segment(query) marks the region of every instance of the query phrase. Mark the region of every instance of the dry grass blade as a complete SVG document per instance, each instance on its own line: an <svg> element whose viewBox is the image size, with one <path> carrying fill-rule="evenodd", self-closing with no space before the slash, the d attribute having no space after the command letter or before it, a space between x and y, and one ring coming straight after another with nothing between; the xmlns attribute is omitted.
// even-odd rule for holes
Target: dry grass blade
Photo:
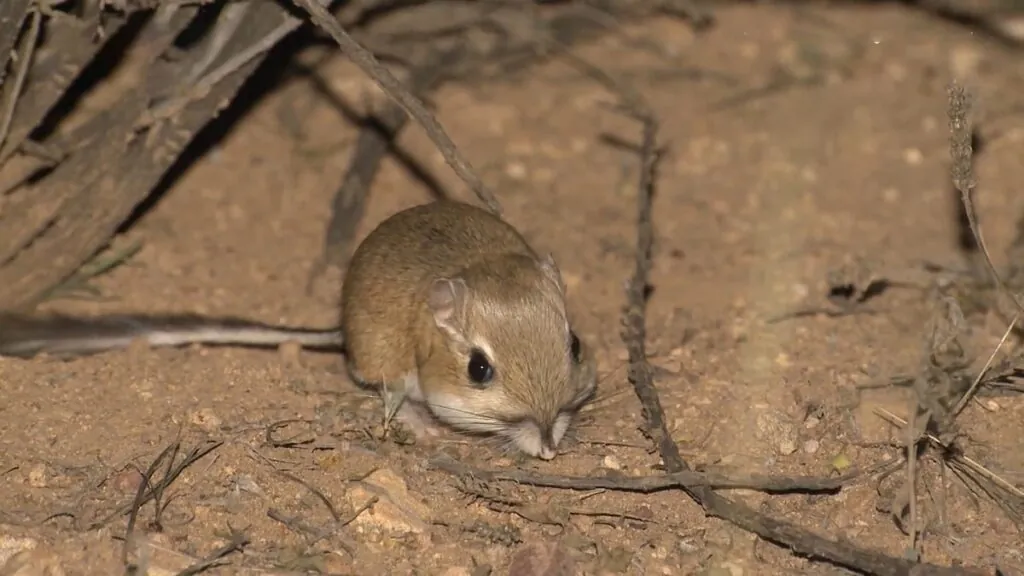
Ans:
<svg viewBox="0 0 1024 576"><path fill-rule="evenodd" d="M223 558L234 552L242 551L245 546L249 543L249 539L242 533L233 531L229 542L209 555L208 557L177 573L175 576L193 576L214 568L224 565Z"/></svg>
<svg viewBox="0 0 1024 576"><path fill-rule="evenodd" d="M293 0L297 5L308 13L312 21L331 36L345 54L365 73L377 82L380 87L412 117L420 124L441 153L448 164L487 207L495 214L501 214L500 204L493 194L482 182L441 125L423 103L368 51L347 33L336 19L322 6L313 0Z"/></svg>
<svg viewBox="0 0 1024 576"><path fill-rule="evenodd" d="M973 396L977 389L988 373L999 351L1015 328L1022 314L1018 311L1004 333L998 344L993 350L985 364L976 377L969 388L958 401L952 411L953 416L959 415Z"/></svg>
<svg viewBox="0 0 1024 576"><path fill-rule="evenodd" d="M0 150L6 142L19 100L23 90L41 29L42 11L38 6L31 11L31 21L29 29L24 36L21 48L18 52L17 63L17 69L13 84L7 92L8 100L5 105L2 121L0 125ZM1 81L0 86L4 86Z"/></svg>
<svg viewBox="0 0 1024 576"><path fill-rule="evenodd" d="M166 489L171 486L182 473L196 462L223 445L223 441L213 441L192 449L180 462L175 463L175 457L168 458L168 454L176 454L180 449L180 443L176 442L165 448L147 470L135 498L129 503L120 507L100 520L91 523L86 526L84 530L95 530L109 523L116 518L126 513L131 513L126 539L130 539L138 511L150 501L154 500L159 503ZM165 475L156 482L150 481L157 468L166 460L167 470ZM158 503L155 521L159 523L159 515L162 511L162 507Z"/></svg>
<svg viewBox="0 0 1024 576"><path fill-rule="evenodd" d="M994 500L1021 529L1024 529L1024 491L1014 485L1010 482L965 454L955 446L930 433L922 433L923 437L940 450L941 458L960 479L968 489L975 493L979 490ZM901 427L908 427L907 421L884 409L876 408L875 413L892 424Z"/></svg>
<svg viewBox="0 0 1024 576"><path fill-rule="evenodd" d="M965 215L971 230L983 254L986 263L995 285L1012 300L1020 312L1024 312L1024 307L1015 294L1008 290L993 262L979 225L972 198L976 185L974 178L971 159L972 155L970 114L971 110L971 99L964 87L954 81L948 88L948 111L950 131L950 152L952 160L951 173L954 186L960 191Z"/></svg>
<svg viewBox="0 0 1024 576"><path fill-rule="evenodd" d="M323 251L311 270L306 291L311 293L314 281L331 264L343 269L353 237L357 230L356 225L362 217L371 186L380 168L383 159L391 148L393 141L404 127L409 117L399 104L391 102L385 109L373 115L360 131L341 185L332 200L331 217L327 226ZM414 94L421 94L434 89L443 82L446 69L464 52L457 48L452 50L430 54L410 69L406 82L407 88Z"/></svg>

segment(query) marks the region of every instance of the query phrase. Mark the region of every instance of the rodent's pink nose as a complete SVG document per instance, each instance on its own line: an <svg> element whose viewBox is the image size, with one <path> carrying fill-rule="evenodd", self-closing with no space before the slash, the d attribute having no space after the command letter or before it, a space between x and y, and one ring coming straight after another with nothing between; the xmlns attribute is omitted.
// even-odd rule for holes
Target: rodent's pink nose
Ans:
<svg viewBox="0 0 1024 576"><path fill-rule="evenodd" d="M556 451L553 449L546 446L542 446L539 453L539 457L544 460L549 460L553 459L556 455Z"/></svg>

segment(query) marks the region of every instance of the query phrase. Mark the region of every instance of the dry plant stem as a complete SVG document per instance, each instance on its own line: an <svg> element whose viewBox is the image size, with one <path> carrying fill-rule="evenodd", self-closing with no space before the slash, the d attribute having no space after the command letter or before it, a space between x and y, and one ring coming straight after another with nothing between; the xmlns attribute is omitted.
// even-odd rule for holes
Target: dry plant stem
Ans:
<svg viewBox="0 0 1024 576"><path fill-rule="evenodd" d="M916 503L916 483L917 445L918 439L914 422L917 408L917 399L911 401L910 424L905 431L907 435L907 472L909 516L908 545L907 550L916 550L917 508Z"/></svg>
<svg viewBox="0 0 1024 576"><path fill-rule="evenodd" d="M952 159L951 174L954 186L960 191L965 214L972 233L981 251L995 286L1003 293L1009 296L1016 306L1017 311L1001 341L976 379L954 408L952 414L958 415L973 395L997 353L1024 312L1024 307L1016 295L1010 291L1002 280L991 258L980 229L974 209L972 196L976 183L973 177L970 115L971 109L970 96L964 88L954 81L948 89L948 111L950 131L950 154Z"/></svg>
<svg viewBox="0 0 1024 576"><path fill-rule="evenodd" d="M997 354L1013 331L1021 317L1021 312L1018 312L1014 317L1004 333L999 343L992 352L983 368L981 369L969 388L960 399L952 411L954 417L960 414L972 397L983 379L991 367Z"/></svg>
<svg viewBox="0 0 1024 576"><path fill-rule="evenodd" d="M8 93L8 100L0 129L0 150L6 141L14 115L33 57L36 44L38 40L41 26L42 13L40 8L36 7L31 13L31 23L22 45L22 49L18 51L18 66L13 87Z"/></svg>
<svg viewBox="0 0 1024 576"><path fill-rule="evenodd" d="M120 507L110 514L85 526L82 530L94 530L106 525L116 518L126 513L137 515L139 509L151 500L159 501L163 493L186 469L199 460L223 445L223 441L207 442L201 447L194 448L175 466L173 457L167 461L168 470L158 483L151 483L150 479L156 468L172 451L175 455L181 446L177 442L166 448L150 467L145 476L140 491L132 502ZM130 539L134 523L130 516L128 530L126 530L126 541Z"/></svg>
<svg viewBox="0 0 1024 576"><path fill-rule="evenodd" d="M343 269L356 226L361 219L370 189L390 144L407 123L409 117L397 103L389 101L385 109L373 115L373 121L361 129L341 185L332 202L331 217L327 226L323 251L320 258L311 271L307 291L311 290L313 281L331 264ZM430 56L410 71L406 84L409 91L414 94L420 94L433 89L440 83L447 61L453 59L458 51Z"/></svg>
<svg viewBox="0 0 1024 576"><path fill-rule="evenodd" d="M968 466L979 474L984 476L1008 492L1019 498L1024 499L1024 491L1018 488L1008 481L995 474L973 459L965 455L961 454L957 458L961 460ZM877 415L900 427L904 427L908 425L907 421L888 411L877 407L873 412ZM925 433L924 437L944 451L953 453L952 446L930 433Z"/></svg>
<svg viewBox="0 0 1024 576"><path fill-rule="evenodd" d="M628 287L628 297L622 337L629 353L629 378L642 404L648 432L658 449L667 471L671 473L690 471L668 431L645 351L645 299L651 263L650 256L653 240L651 210L655 161L656 124L652 117L637 113L644 123L642 152L643 162L637 198L637 216L638 238L636 247L635 270ZM788 548L805 557L824 560L866 573L882 576L904 576L985 574L984 571L922 564L859 548L848 543L830 540L796 525L763 515L748 507L724 497L707 487L685 487L685 491L710 515L721 518L763 538Z"/></svg>
<svg viewBox="0 0 1024 576"><path fill-rule="evenodd" d="M23 21L28 16L32 0L5 0L0 3L0 88L4 84L10 56L13 52Z"/></svg>
<svg viewBox="0 0 1024 576"><path fill-rule="evenodd" d="M181 96L170 99L151 109L140 120L135 129L143 129L157 122L171 118L179 113L189 104L205 97L219 83L245 65L267 52L276 45L286 36L302 25L302 19L286 17L280 25L247 48L234 55L215 69L196 79L194 85L190 85ZM210 49L217 51L210 61L220 54L232 34L238 30L238 20L243 19L250 3L228 6L241 6L245 8L228 15L224 30L217 29L214 34L224 34L229 35L222 40L211 44ZM193 71L196 76L204 72L205 68L198 67ZM331 0L318 0L326 4ZM205 62L206 67L211 62Z"/></svg>
<svg viewBox="0 0 1024 576"><path fill-rule="evenodd" d="M501 206L490 190L485 187L468 162L463 157L442 126L420 100L404 87L396 77L344 30L336 19L322 6L312 0L292 0L301 8L307 12L314 23L327 32L339 46L344 54L348 57L365 73L375 80L388 96L396 102L412 117L420 124L441 153L448 164L455 172L493 213L501 215Z"/></svg>
<svg viewBox="0 0 1024 576"><path fill-rule="evenodd" d="M970 228L982 252L995 286L1012 299L1019 311L1024 312L1024 307L1018 298L1004 284L992 260L980 229L974 209L972 197L976 184L973 176L970 115L971 109L970 96L963 87L954 81L948 88L948 111L950 131L950 153L952 160L951 173L954 186L961 192L961 198Z"/></svg>
<svg viewBox="0 0 1024 576"><path fill-rule="evenodd" d="M233 2L226 5L220 15L213 31L207 35L205 52L200 60L196 62L186 76L184 84L189 85L195 84L221 54L225 47L238 29L246 14L252 6L251 2Z"/></svg>
<svg viewBox="0 0 1024 576"><path fill-rule="evenodd" d="M122 563L126 568L130 566L128 558L131 551L135 546L134 529L141 508L145 502L144 498L147 492L152 489L152 478L159 466L172 452L176 452L180 444L174 443L163 450L151 464L143 475L131 507L122 550Z"/></svg>
<svg viewBox="0 0 1024 576"><path fill-rule="evenodd" d="M225 564L222 559L233 552L242 551L245 546L249 543L249 539L243 534L235 531L232 535L230 542L216 550L203 560L177 573L175 576L193 576L214 568Z"/></svg>
<svg viewBox="0 0 1024 576"><path fill-rule="evenodd" d="M774 477L758 475L732 476L723 474L691 471L685 471L656 476L626 477L577 477L542 474L514 470L490 471L473 469L443 454L431 459L430 465L455 475L469 477L486 481L507 481L536 486L578 490L609 490L648 493L672 488L689 487L706 487L755 490L770 493L809 492L834 492L839 490L844 484L860 475L860 471L833 478L791 477Z"/></svg>

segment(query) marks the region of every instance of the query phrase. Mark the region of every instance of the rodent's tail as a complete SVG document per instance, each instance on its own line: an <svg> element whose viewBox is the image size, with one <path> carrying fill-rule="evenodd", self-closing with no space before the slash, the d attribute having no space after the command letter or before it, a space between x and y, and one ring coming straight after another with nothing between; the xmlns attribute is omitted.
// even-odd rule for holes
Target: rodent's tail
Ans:
<svg viewBox="0 0 1024 576"><path fill-rule="evenodd" d="M82 356L126 347L135 340L143 340L151 347L171 347L195 344L258 347L270 347L293 341L306 348L342 350L342 337L339 329L316 330L274 326L236 318L209 318L193 315L116 315L93 317L77 317L58 315L40 316L0 313L0 356L31 357L41 353L57 356Z"/></svg>

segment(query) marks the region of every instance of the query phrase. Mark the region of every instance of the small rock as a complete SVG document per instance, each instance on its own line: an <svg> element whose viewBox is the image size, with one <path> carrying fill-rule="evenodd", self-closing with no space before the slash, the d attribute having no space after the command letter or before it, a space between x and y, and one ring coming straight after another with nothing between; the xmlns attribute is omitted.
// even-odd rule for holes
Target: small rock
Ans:
<svg viewBox="0 0 1024 576"><path fill-rule="evenodd" d="M820 446L819 441L811 439L804 442L803 449L805 453L809 454L813 454L817 452Z"/></svg>
<svg viewBox="0 0 1024 576"><path fill-rule="evenodd" d="M30 538L20 538L4 535L0 535L0 566L4 566L7 561L20 552L34 550L38 545L38 541ZM4 573L2 570L0 574Z"/></svg>
<svg viewBox="0 0 1024 576"><path fill-rule="evenodd" d="M37 464L31 468L28 473L28 483L31 487L38 488L43 488L47 486L46 473L45 465L41 464Z"/></svg>
<svg viewBox="0 0 1024 576"><path fill-rule="evenodd" d="M241 474L234 479L236 485L239 490L260 496L264 495L264 491L262 489L250 475L245 474Z"/></svg>
<svg viewBox="0 0 1024 576"><path fill-rule="evenodd" d="M506 175L510 178L517 181L524 180L527 175L527 171L526 166L521 162L517 161L513 161L506 165L505 170Z"/></svg>
<svg viewBox="0 0 1024 576"><path fill-rule="evenodd" d="M383 468L375 471L348 492L347 497L351 506L355 509L361 508L376 495L378 501L356 517L352 524L366 528L377 528L392 532L405 533L425 533L429 526L427 519L430 515L430 509L410 492L404 480L389 469Z"/></svg>
<svg viewBox="0 0 1024 576"><path fill-rule="evenodd" d="M440 574L442 576L472 576L472 573L470 569L463 567L450 567L443 570Z"/></svg>
<svg viewBox="0 0 1024 576"><path fill-rule="evenodd" d="M112 486L121 493L130 494L137 492L139 487L144 482L144 476L140 471L134 468L126 468L116 475L112 480Z"/></svg>
<svg viewBox="0 0 1024 576"><path fill-rule="evenodd" d="M779 455L790 455L797 451L797 446L795 442L790 439L783 439L778 443L777 448Z"/></svg>
<svg viewBox="0 0 1024 576"><path fill-rule="evenodd" d="M920 149L914 148L908 148L904 150L903 155L904 161L909 165L915 166L920 164L923 160L923 155Z"/></svg>
<svg viewBox="0 0 1024 576"><path fill-rule="evenodd" d="M611 455L606 455L602 461L602 466L608 469L617 471L622 469L622 464L615 456Z"/></svg>
<svg viewBox="0 0 1024 576"><path fill-rule="evenodd" d="M700 550L700 546L692 541L684 539L678 542L678 546L680 551L684 554L692 554Z"/></svg>
<svg viewBox="0 0 1024 576"><path fill-rule="evenodd" d="M781 455L791 455L798 449L798 437L795 427L778 411L760 413L756 418L757 430L755 434L757 438L768 442L776 447L777 452Z"/></svg>
<svg viewBox="0 0 1024 576"><path fill-rule="evenodd" d="M222 423L220 418L216 415L212 409L208 408L203 408L199 410L189 413L189 420L191 424L206 432L211 433L218 431Z"/></svg>

